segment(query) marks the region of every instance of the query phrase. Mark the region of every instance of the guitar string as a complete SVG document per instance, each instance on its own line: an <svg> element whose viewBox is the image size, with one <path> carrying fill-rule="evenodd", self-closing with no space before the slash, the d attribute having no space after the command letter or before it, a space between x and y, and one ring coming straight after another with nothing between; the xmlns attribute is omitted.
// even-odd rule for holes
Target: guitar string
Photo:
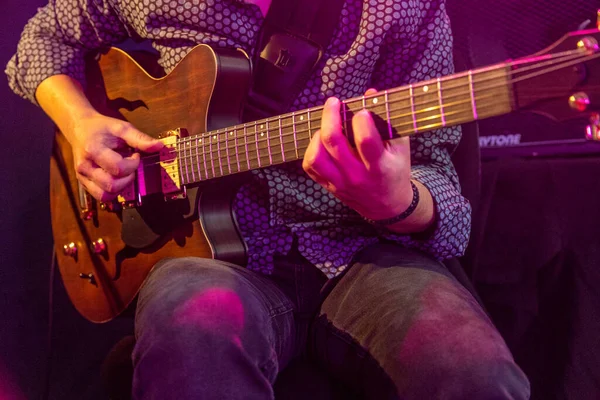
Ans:
<svg viewBox="0 0 600 400"><path fill-rule="evenodd" d="M218 175L213 172L211 177L210 170L202 169L200 165L193 162L194 157L198 158L199 155L192 155L181 158L188 158L192 159L192 167L197 166L194 172L200 176L204 175L206 178L201 180L212 179L235 173L247 171L249 169L235 168L238 165L245 165L252 164L250 170L259 166L256 162L260 158L250 157L248 152L248 157L243 157L247 154L244 152L236 154L235 163L223 163L222 160L229 160L232 158L214 149L213 151L203 154L203 159L210 159L211 163L218 165L219 170L228 169L229 172ZM271 152L270 157L275 158L282 157L271 163L272 165L288 161L299 160L293 156L284 156L286 153L294 152L295 148L291 150L284 150L284 152ZM400 136L413 134L413 128L398 132ZM496 104L487 104L479 107L480 110L492 107ZM275 146L283 145L284 146L298 141L285 141ZM444 126L438 123L433 125L429 128L433 129ZM451 115L460 114L460 112L453 112L446 115ZM308 140L308 137L304 137L299 141ZM264 160L268 156L261 156L260 159ZM189 175L184 178L189 181ZM412 124L408 123L403 126L409 126ZM258 150L267 150L265 147ZM458 124L459 122L453 122L451 124ZM435 120L440 117L434 117ZM252 149L252 155L255 149ZM185 184L190 182L183 182Z"/></svg>
<svg viewBox="0 0 600 400"><path fill-rule="evenodd" d="M262 133L258 129L259 125L263 126L274 122L277 126L276 130L289 128L299 124L303 124L309 122L304 120L290 124L286 124L279 126L278 122L288 118L293 118L296 116L291 113L288 117L284 115L266 120L252 122L232 127L220 129L205 133L179 139L182 142L202 141L219 136L223 137L222 133L229 133L235 131L246 130L254 128L252 132L240 136L236 134L236 138L243 138L253 136L257 133ZM347 106L351 106L350 102L363 104L368 100L385 96L385 90L376 95L364 96L364 101L362 98L358 100L354 99L342 102ZM414 104L415 108L432 104L439 104L439 98L436 99ZM457 97L463 97L471 92L469 91L446 96L443 99L449 99ZM507 78L503 75L499 77L489 78L472 83L474 84L486 81L494 81ZM416 111L414 114L429 112L435 109L441 109L439 105L435 107L429 107L425 110ZM490 85L492 86L478 88L479 91L501 87L505 85ZM443 92L456 88L463 88L464 85L457 86L451 87L442 87ZM308 110L312 113L322 112L323 106ZM406 105L405 107L390 109L390 112L405 109L414 108ZM226 143L230 140L228 139L211 142L216 145ZM396 103L403 101L408 101L409 97L405 98L397 99L392 100ZM319 121L321 118L311 118L310 122ZM451 106L444 102L442 106L446 107ZM301 115L305 113L300 111L296 114ZM375 104L374 107L381 107L382 105ZM413 113L404 115L409 117ZM513 81L507 80L508 84ZM559 69L564 68L564 66L560 66ZM522 72L522 69L515 72ZM387 95L391 94L389 90ZM419 87L413 86L414 89ZM416 93L413 97L418 96ZM427 94L423 92L421 95ZM351 112L355 111L350 109Z"/></svg>
<svg viewBox="0 0 600 400"><path fill-rule="evenodd" d="M187 147L183 151L184 155L178 158L184 162L188 168L189 166L187 161L191 161L192 170L192 174L198 171L198 175L201 176L199 165L195 171L192 167L196 164L193 159L196 158L199 162L199 152L193 155L192 150L197 150L197 148ZM222 153L217 150L213 150L208 153L211 159L211 165L217 160L219 170L222 170L223 166L222 160L224 159L229 160L227 159L231 158L226 155L221 155ZM255 161L264 158L260 156L260 150L270 150L270 148L260 148L260 141L264 142L268 140L266 139L260 140L255 143L250 143L258 147L257 154L258 152L259 157L253 158L248 157L242 161L247 164ZM276 143L277 147L281 146L283 151L281 153L277 153L269 152L271 156L285 155L285 145L293 142L284 142ZM421 127L421 130L428 130L438 128L445 125L437 123L427 127ZM440 118L437 114L436 116L431 116L424 119L417 120L416 122L423 122L429 120L434 120ZM219 141L226 144L225 150L227 153L229 149L234 149L237 147L231 147L227 145L230 140ZM290 136L290 134L281 135L275 135L271 138L276 141L279 136L281 138ZM233 165L237 165L238 159L241 164L242 160L239 156L239 151L236 155L236 161ZM535 75L530 75L517 78L517 79L522 80L530 78ZM444 104L445 109L451 107L460 103L448 104ZM390 122L395 119L402 117L403 116L395 116L390 118ZM565 68L564 64L556 67L553 69L560 69ZM401 133L402 134L407 133L415 133L412 129ZM301 133L302 134L306 132L306 130L300 130L300 132L297 129L296 134ZM226 167L231 171L231 164L232 163L228 162ZM406 123L398 126L398 128L403 126L410 125L410 123ZM203 151L203 159L206 158L206 153L207 152ZM213 155L217 154L218 157L215 161ZM478 101L480 101L485 97L480 96ZM454 115L460 112L453 112L455 113L445 115ZM189 171L186 175L189 181ZM206 169L204 175L208 175ZM191 153L188 155L184 154L187 152ZM204 151L206 146L203 146ZM466 101L461 103L467 103ZM255 133L251 134L255 136ZM288 151L294 151L293 149ZM239 168L238 171L242 171ZM481 110L481 105L479 107ZM405 115L409 116L410 114ZM244 152L241 153L244 155Z"/></svg>
<svg viewBox="0 0 600 400"><path fill-rule="evenodd" d="M563 60L553 60L553 65L559 62L563 62L563 65L554 66L554 68L548 68L545 70L533 73L520 77L515 78L507 81L511 82L516 81L521 81L527 79L549 72L559 69L562 69L572 64L576 64L582 61L578 60L569 64L565 65L564 64ZM181 157L181 159L186 165L188 159L192 161L192 165L195 164L193 161L194 156L199 157L198 147L193 147L185 146L184 152L190 152L190 155ZM424 122L425 120L436 119L440 116L432 116L434 117L429 117L425 119L418 120L415 122ZM532 69L531 67L527 67L514 71L517 73L522 73L526 69ZM226 144L230 141L227 139L222 141L216 142L211 142L217 145L220 143L224 143ZM437 103L440 101L438 100L434 101L431 101L427 103L418 104L420 105ZM259 132L252 132L251 134L245 135L246 137L255 136ZM222 160L223 158L221 155L217 161L220 163L219 168L222 168L221 158ZM297 130L295 134L301 133L301 134L306 132L306 130ZM284 135L274 135L273 139L277 139L278 136L289 136L290 134ZM452 104L443 104L444 108L452 107ZM488 78L488 80L497 80L505 77L499 77L497 78ZM196 140L196 137L192 137L190 138L185 138L189 141ZM593 55L591 56L586 56L590 59L596 58L598 55ZM197 150L197 155L191 154L192 150ZM212 132L211 137L217 136L217 132ZM224 129L223 132L224 133L233 129L231 128L227 129ZM391 120L399 118L398 116L394 116L389 119ZM433 127L443 126L438 124L434 124ZM314 122L311 118L310 120L302 123L309 123L309 121ZM258 147L260 144L258 140L255 145ZM225 149L226 151L232 148L228 146ZM259 160L258 156L257 158L250 160L253 161ZM428 112L432 111L433 109L430 109L425 111ZM479 101L480 101L484 98L480 96ZM250 125L258 125L259 121L256 122L258 123ZM444 90L448 90L448 88L441 88ZM374 97L381 97L380 93L379 96L371 96ZM539 65L536 65L535 68L539 68ZM435 107L435 110L442 107ZM212 154L216 153L213 149ZM283 143L277 143L278 146ZM269 122L270 121L265 121L265 124ZM405 116L409 116L412 114L408 114ZM405 133L409 133L412 131L408 131ZM184 144L187 140L183 140ZM203 149L207 146L203 145ZM189 177L189 173L185 174ZM427 130L431 129L428 126ZM461 103L468 103L466 101ZM286 126L282 126L282 130L283 128ZM420 129L425 129L424 127ZM393 111L397 111L397 109ZM284 119L283 117L280 119ZM208 134L205 136L209 136ZM239 139L239 135L237 138ZM266 141L266 139L262 141ZM260 146L259 148L258 150L260 150ZM483 89L478 89L481 90ZM364 96L367 97L369 96ZM403 124L406 125L408 124ZM292 142L287 142L290 143ZM210 160L213 161L215 160ZM199 173L199 168L198 171Z"/></svg>
<svg viewBox="0 0 600 400"><path fill-rule="evenodd" d="M240 172L249 171L245 168L249 162L252 169L258 167L258 157L249 156L245 158L246 152L238 153L239 157L233 158L214 150L211 152L207 152L200 156L204 159L214 162L215 166L215 170L220 169L219 166L230 171L221 175L212 174L211 170L204 169L199 163L193 162L196 155L187 156L184 158L193 159L191 165L194 172L200 176L204 175L207 179L199 179L202 180L211 179ZM273 165L284 162L283 154L293 154L286 156L286 161L292 161L300 159L295 157L295 149L288 149L283 153L278 150L278 152L271 152L271 156L275 161L269 165ZM284 146L294 143L310 140L307 136L296 141L292 140L283 142ZM398 132L398 136L409 136L408 134L414 132L410 128L409 130ZM234 159L234 163L224 163L221 161ZM265 155L259 158L265 162L269 157ZM482 107L483 109L495 106L491 104ZM237 168L238 160L242 168ZM248 153L255 154L255 149ZM266 150L266 148L262 148L261 150ZM281 142L276 145L279 146ZM305 150L304 148L299 150ZM189 179L183 179L187 181Z"/></svg>
<svg viewBox="0 0 600 400"><path fill-rule="evenodd" d="M233 166L238 165L238 171L233 172L231 165L229 156L225 155L224 157L218 149L216 153L220 171L222 176L243 171L239 167L240 162L241 163L249 164L262 158L259 152L260 148L258 148L257 153L259 157L242 159L239 158L239 153L236 153L236 162ZM283 141L275 145L277 146L281 145L282 151L281 153L274 153L270 151L270 148L266 148L269 152L269 158L280 156L282 156L281 162L285 162L287 157L285 155L285 144L289 144L293 142L285 142ZM556 66L548 69L549 72L567 67L578 63L579 62ZM533 73L531 74L516 78L514 81L520 81L540 75L537 73ZM445 124L436 123L420 129L427 130L433 129L447 125ZM192 162L192 168L195 163L193 161L194 154L190 154L190 156L186 156L180 157L187 163L188 157ZM230 170L228 174L223 173L223 165L222 160L224 159L228 161L226 167ZM398 132L399 135L416 133L412 128L403 132ZM208 176L208 171L204 170L204 175L209 179L219 177L213 170L213 177ZM214 165L214 156L215 152L211 151L209 154L212 162ZM421 122L427 119L438 119L440 116L433 116L421 120ZM201 177L201 171L198 165L197 171L199 176ZM452 115L459 114L462 110L459 112L455 112L445 115ZM596 58L600 55L590 56L590 59ZM396 127L399 128L405 125L411 125L409 124L402 124ZM392 117L389 122L390 123L396 117ZM189 174L185 177L189 182ZM282 138L287 135L278 135ZM199 159L199 154L196 154L196 158ZM445 105L445 107L451 107L451 105ZM457 124L459 122L453 122L453 124ZM277 140L277 135L273 138ZM271 160L270 165L274 164ZM203 152L203 158L206 156ZM256 147L258 147L258 143L257 141ZM480 105L479 109L483 108ZM265 148L261 149L265 150Z"/></svg>
<svg viewBox="0 0 600 400"><path fill-rule="evenodd" d="M529 60L510 62L474 71L469 71L449 76L440 78L441 83L450 80L450 84L461 78L468 78L469 72L473 77L472 85L476 85L481 83L503 78L507 75L476 80L475 76L485 73L496 72L501 72L511 66L528 63L535 63L535 58ZM571 50L560 53L553 54L554 58L514 70L513 74L525 72L536 68L540 68L560 62L566 62L568 58L575 59L575 58L585 56L585 52L581 50ZM274 117L235 126L195 135L193 137L207 138L226 131L243 129L244 125L254 125L278 122L278 120L292 117L296 114L302 114L303 110L292 113L283 114L280 116ZM387 90L388 95L392 95L398 93L408 91L410 85L413 89L421 89L437 85L437 79ZM353 103L360 103L361 105L367 100L371 100L385 95L385 91L380 91L374 94L346 100L341 102L350 107ZM465 83L452 86L442 86L441 89L447 91L454 89L464 89ZM318 106L304 110L311 113L322 111L323 106ZM436 100L423 103L415 103L414 107L435 103L440 100ZM395 101L409 101L411 96L406 97L393 100ZM446 97L448 98L462 96L465 92ZM488 89L486 86L478 90L483 90ZM182 140L188 139L193 141L193 138L183 138ZM419 95L416 92L412 97ZM282 128L290 127L291 125L284 126ZM564 58L557 59L559 55Z"/></svg>
<svg viewBox="0 0 600 400"><path fill-rule="evenodd" d="M277 123L280 119L293 118L296 114L300 115L304 114L317 113L323 111L323 106L318 106L301 111L297 111L293 113L289 113L279 116L226 128L216 130L179 139L183 141L204 140L219 134L233 130L237 131L271 123ZM582 50L572 50L561 53L556 53L554 58L537 64L517 69L513 73L521 73L536 68L541 68L548 64L553 64L566 61L561 59L556 59L558 55L564 55L563 58L574 58L582 56ZM385 90L375 94L347 100L342 102L350 108L355 103L359 103L363 104L368 100L381 97L385 94ZM500 72L514 64L512 63L505 63L497 67L493 66L486 69L471 71L473 76L480 74L494 72ZM499 77L490 77L478 80L473 79L472 86L482 83L505 78L507 76L503 75ZM413 85L412 86L413 90L431 86L437 84L437 80L433 80ZM401 88L387 90L388 96L401 92L408 91L409 87L405 86ZM430 104L438 103L439 99L418 103L414 103L414 107L424 106ZM459 84L452 86L442 87L442 90L447 91L459 88L464 88L465 84ZM468 77L468 72L445 78L453 81L463 77ZM480 91L503 86L501 85L491 85L493 86L477 88ZM470 94L470 91L447 96L446 98L462 96L466 94ZM395 102L411 100L409 95L408 97L392 100ZM532 63L536 61L533 59L517 62L521 64L526 63ZM282 125L281 129L291 127L294 125ZM252 136L254 133L245 136ZM439 80L444 81L444 77ZM411 108L407 105L406 109Z"/></svg>
<svg viewBox="0 0 600 400"><path fill-rule="evenodd" d="M216 135L230 131L235 131L250 127L250 128L269 123L277 123L281 120L289 118L293 118L296 114L301 115L305 113L317 113L323 111L323 106L317 106L303 111L299 111L248 123L226 128L219 129L185 138L180 139L186 141L197 140L194 138L207 139ZM551 65L560 62L566 62L565 58L577 58L583 55L581 50L563 52L564 54L563 59L553 59L526 67L522 67L514 71L513 74L522 73L535 68L542 68L549 64ZM362 104L385 95L385 91L381 91L371 95L342 101L349 108L358 103ZM500 72L514 64L512 63L506 63L496 67L489 67L485 69L475 71L471 71L473 77L479 74L494 72ZM427 88L437 84L437 80L432 80L418 84L411 85L413 90ZM499 77L488 77L484 79L474 79L469 85L475 85L499 79L504 79L507 75L503 75ZM400 88L392 89L387 90L387 96L402 92L409 91L410 87L406 85ZM466 83L462 83L452 86L441 86L442 91L449 91L453 89L463 89ZM445 78L455 81L461 78L468 78L468 72L454 75ZM415 108L439 102L439 99L418 103L413 103ZM470 92L463 92L452 95L446 97L446 99L470 94ZM394 99L393 102L409 101L411 96ZM478 89L479 91L497 87L500 85L487 87L482 87ZM281 128L293 127L293 123L289 125L282 125ZM518 62L521 64L526 62L531 63L536 62L533 60ZM418 96L420 94L415 92L412 97ZM436 92L424 92L420 95ZM440 82L444 82L444 78L440 78ZM254 135L253 133L247 136ZM406 106L407 109L411 107Z"/></svg>

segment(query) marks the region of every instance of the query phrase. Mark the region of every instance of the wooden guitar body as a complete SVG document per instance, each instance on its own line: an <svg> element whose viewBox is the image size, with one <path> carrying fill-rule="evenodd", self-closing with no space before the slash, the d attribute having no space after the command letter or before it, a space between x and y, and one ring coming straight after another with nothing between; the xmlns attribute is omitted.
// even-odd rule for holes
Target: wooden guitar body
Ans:
<svg viewBox="0 0 600 400"><path fill-rule="evenodd" d="M76 179L70 145L59 132L56 136L51 163L50 179L52 224L59 269L69 297L79 312L92 322L106 322L123 312L136 296L142 283L153 266L164 257L194 256L220 259L241 264L245 263L245 246L238 233L231 210L231 199L235 186L225 181L211 181L187 191L186 196L168 200L161 195L149 195L139 207L122 209L100 204L82 191ZM239 123L244 100L250 80L250 64L244 53L233 51L214 51L208 46L200 45L193 49L185 59L167 76L160 78L151 77L128 54L113 48L88 65L88 96L98 110L105 114L127 120L142 131L154 137L159 137L168 131L183 128L192 135Z"/></svg>

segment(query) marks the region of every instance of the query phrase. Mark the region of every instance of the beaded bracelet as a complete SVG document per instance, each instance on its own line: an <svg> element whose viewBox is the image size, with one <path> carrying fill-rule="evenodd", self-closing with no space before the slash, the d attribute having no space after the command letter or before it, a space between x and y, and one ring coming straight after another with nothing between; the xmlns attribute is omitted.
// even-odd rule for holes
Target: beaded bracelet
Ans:
<svg viewBox="0 0 600 400"><path fill-rule="evenodd" d="M412 201L408 208L405 211L398 215L387 219L379 220L375 220L364 218L367 222L376 226L388 226L396 223L401 221L405 219L413 213L417 207L420 198L418 189L415 184L411 181L411 185L413 193Z"/></svg>

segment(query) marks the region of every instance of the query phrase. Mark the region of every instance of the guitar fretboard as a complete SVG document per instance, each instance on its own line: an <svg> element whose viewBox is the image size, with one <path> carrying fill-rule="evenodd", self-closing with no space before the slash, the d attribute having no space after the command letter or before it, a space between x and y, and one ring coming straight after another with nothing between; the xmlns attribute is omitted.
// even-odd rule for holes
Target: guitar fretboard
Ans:
<svg viewBox="0 0 600 400"><path fill-rule="evenodd" d="M505 114L513 110L512 91L510 83L510 67L507 63L454 75L417 84L379 92L375 94L342 101L342 130L352 140L351 120L354 113L366 108L373 114L384 140L431 131L443 127L457 125L479 119ZM266 119L179 139L176 145L180 183L184 185L282 163L302 159L313 135L320 127L323 107L316 107Z"/></svg>

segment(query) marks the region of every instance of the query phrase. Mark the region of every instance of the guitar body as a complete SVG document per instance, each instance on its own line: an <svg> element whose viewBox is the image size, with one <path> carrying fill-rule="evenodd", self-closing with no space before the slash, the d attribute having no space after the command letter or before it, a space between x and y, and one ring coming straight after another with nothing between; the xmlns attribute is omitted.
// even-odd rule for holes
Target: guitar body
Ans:
<svg viewBox="0 0 600 400"><path fill-rule="evenodd" d="M106 322L123 312L134 299L148 273L157 262L167 257L193 256L219 259L240 264L245 264L245 246L237 230L231 204L236 186L226 180L210 181L187 191L186 196L168 200L161 195L151 195L144 199L142 205L134 208L123 208L100 204L82 191L76 178L70 146L60 131L56 136L51 163L50 181L52 226L59 269L68 294L76 309L86 318L94 322ZM143 132L158 138L166 132L180 128L194 135L239 123L245 97L251 78L249 61L242 52L225 50L216 52L204 44L194 48L169 75L159 78L152 77L127 54L117 49L110 49L88 66L88 96L98 111L107 115L127 120Z"/></svg>

